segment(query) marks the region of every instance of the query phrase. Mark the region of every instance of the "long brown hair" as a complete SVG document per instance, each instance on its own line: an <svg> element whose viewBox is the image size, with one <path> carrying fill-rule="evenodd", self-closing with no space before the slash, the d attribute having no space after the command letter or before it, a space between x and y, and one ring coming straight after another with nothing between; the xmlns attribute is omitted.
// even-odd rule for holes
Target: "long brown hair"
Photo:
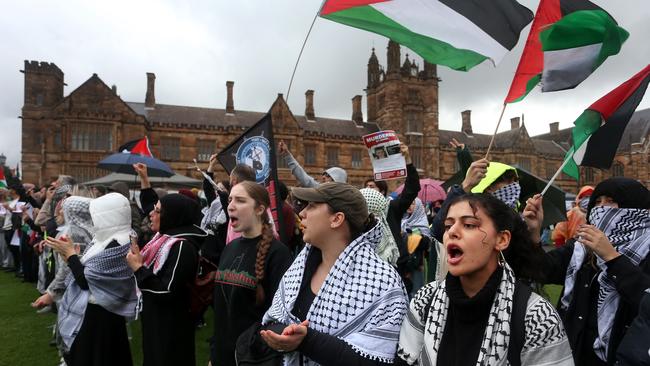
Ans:
<svg viewBox="0 0 650 366"><path fill-rule="evenodd" d="M270 219L266 210L270 207L270 199L268 193L264 187L256 183L249 181L244 181L239 184L255 202L255 207L264 206L265 208L261 216L262 226L262 237L257 245L257 250L255 266L256 286L256 305L260 306L264 303L265 297L263 286L261 284L265 276L265 263L273 238L273 229L269 223Z"/></svg>

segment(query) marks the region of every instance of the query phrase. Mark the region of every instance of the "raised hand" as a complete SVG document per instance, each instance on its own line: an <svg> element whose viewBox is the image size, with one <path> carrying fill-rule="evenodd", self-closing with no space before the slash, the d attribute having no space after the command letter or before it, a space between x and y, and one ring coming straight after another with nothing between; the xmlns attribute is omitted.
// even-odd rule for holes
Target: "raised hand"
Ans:
<svg viewBox="0 0 650 366"><path fill-rule="evenodd" d="M76 249L73 242L70 238L66 237L62 237L59 239L51 238L53 237L48 237L45 241L45 245L51 248L57 252L67 261L70 256L78 254Z"/></svg>
<svg viewBox="0 0 650 366"><path fill-rule="evenodd" d="M278 150L281 155L284 155L289 153L288 147L287 146L283 140L279 140L281 141L278 144Z"/></svg>
<svg viewBox="0 0 650 366"><path fill-rule="evenodd" d="M462 183L462 187L464 191L469 193L486 175L489 164L489 161L486 159L481 159L473 162L470 166Z"/></svg>
<svg viewBox="0 0 650 366"><path fill-rule="evenodd" d="M451 142L450 140L450 144L453 148L460 149L462 149L461 150L465 148L465 144L460 142L454 138L452 138Z"/></svg>
<svg viewBox="0 0 650 366"><path fill-rule="evenodd" d="M212 154L209 159L209 166L208 164L207 172L214 172L214 170L218 162L218 154Z"/></svg>
<svg viewBox="0 0 650 366"><path fill-rule="evenodd" d="M541 235L540 233L543 221L544 215L542 203L543 203L543 198L541 194L537 194L530 198L526 201L526 205L522 214L523 218L526 223L532 239L535 243L539 243L541 240Z"/></svg>
<svg viewBox="0 0 650 366"><path fill-rule="evenodd" d="M605 234L593 225L581 224L577 232L578 240L586 246L593 250L600 258L606 262L615 258L621 255L613 246Z"/></svg>
<svg viewBox="0 0 650 366"><path fill-rule="evenodd" d="M136 242L131 242L131 247L126 257L127 265L131 268L133 272L137 271L139 268L143 266L143 259L138 246Z"/></svg>

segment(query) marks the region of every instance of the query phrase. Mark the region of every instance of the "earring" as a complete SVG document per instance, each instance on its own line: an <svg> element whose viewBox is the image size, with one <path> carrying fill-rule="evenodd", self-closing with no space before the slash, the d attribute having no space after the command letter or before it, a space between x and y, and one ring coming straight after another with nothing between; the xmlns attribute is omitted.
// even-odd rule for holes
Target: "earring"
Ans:
<svg viewBox="0 0 650 366"><path fill-rule="evenodd" d="M500 250L499 249L498 262L499 266L505 268L506 264L507 263L502 251Z"/></svg>

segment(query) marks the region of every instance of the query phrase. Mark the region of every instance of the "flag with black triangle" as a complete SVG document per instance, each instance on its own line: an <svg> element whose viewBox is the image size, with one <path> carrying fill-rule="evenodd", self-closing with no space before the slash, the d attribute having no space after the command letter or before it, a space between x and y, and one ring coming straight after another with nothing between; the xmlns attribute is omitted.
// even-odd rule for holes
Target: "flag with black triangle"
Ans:
<svg viewBox="0 0 650 366"><path fill-rule="evenodd" d="M277 172L277 164L271 114L269 112L260 120L244 132L235 140L223 149L218 155L218 160L229 174L238 164L244 164L252 167L255 172L257 183L264 185L269 193L271 204L271 211L276 230L280 235L282 241L286 243L286 238L284 238L284 223L282 215L282 201L278 193L277 186L278 179Z"/></svg>

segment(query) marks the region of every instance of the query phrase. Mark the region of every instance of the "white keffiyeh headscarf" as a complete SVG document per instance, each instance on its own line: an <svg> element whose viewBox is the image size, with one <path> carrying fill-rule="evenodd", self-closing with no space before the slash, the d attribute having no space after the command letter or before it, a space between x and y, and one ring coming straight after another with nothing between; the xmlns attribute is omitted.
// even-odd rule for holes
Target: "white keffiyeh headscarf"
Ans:
<svg viewBox="0 0 650 366"><path fill-rule="evenodd" d="M426 214L424 206L419 198L415 198L414 203L415 203L415 207L413 211L410 215L406 214L402 220L401 225L401 230L404 234L408 228L413 232L415 229L419 230L421 235L430 236L429 223Z"/></svg>
<svg viewBox="0 0 650 366"><path fill-rule="evenodd" d="M374 251L375 246L383 233L379 224L356 239L341 253L313 301L307 315L310 328L336 337L344 341L363 357L387 363L392 363L396 350L400 327L405 317L407 308L407 297L400 277L392 266L378 258ZM292 313L301 286L307 258L312 248L308 243L285 273L274 296L273 303L262 319L264 325L275 323L289 324L301 322ZM299 352L291 352L284 355L284 365L300 365ZM318 364L303 356L304 365L309 366Z"/></svg>
<svg viewBox="0 0 650 366"><path fill-rule="evenodd" d="M634 265L638 265L649 254L650 244L650 209L617 208L598 206L591 209L589 216L589 222L603 232L618 252L627 257ZM616 289L615 282L608 276L606 263L598 256L597 264L601 271L598 276L599 288L597 311L598 335L594 343L594 351L600 359L607 360L608 349L614 318L620 302L620 296ZM575 285L576 275L585 260L587 251L583 243L576 242L566 275L564 292L561 301L561 307L568 308L573 299L573 290Z"/></svg>
<svg viewBox="0 0 650 366"><path fill-rule="evenodd" d="M381 239L376 248L376 252L378 256L391 264L395 265L399 256L399 250L386 219L387 212L389 207L389 201L379 192L370 188L363 188L360 191L366 201L369 213L373 214L375 218L379 221L382 233Z"/></svg>
<svg viewBox="0 0 650 366"><path fill-rule="evenodd" d="M92 240L94 232L94 229L91 215L89 210L91 199L89 198L77 196L72 196L65 199L62 204L64 220L64 225L59 227L58 230L60 234L70 237L75 244L88 245Z"/></svg>

